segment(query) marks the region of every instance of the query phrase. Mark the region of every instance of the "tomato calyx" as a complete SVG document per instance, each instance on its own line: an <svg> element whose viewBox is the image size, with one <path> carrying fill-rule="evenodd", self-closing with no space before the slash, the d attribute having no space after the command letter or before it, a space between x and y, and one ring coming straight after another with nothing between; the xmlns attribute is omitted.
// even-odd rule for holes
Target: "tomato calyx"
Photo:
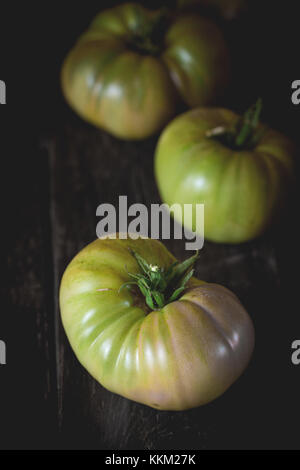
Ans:
<svg viewBox="0 0 300 470"><path fill-rule="evenodd" d="M221 126L208 131L205 135L209 138L212 138L219 141L224 145L234 150L250 150L255 148L263 134L264 129L258 129L260 116L262 109L262 101L260 97L253 106L251 106L238 120L232 129Z"/></svg>
<svg viewBox="0 0 300 470"><path fill-rule="evenodd" d="M131 252L142 272L143 273L127 273L133 280L125 283L120 287L119 292L126 287L136 285L145 298L147 306L152 310L157 310L162 308L166 305L178 299L186 287L188 282L194 274L194 270L193 267L199 256L198 251L191 257L181 263L177 261L173 263L170 267L166 269L158 266L149 264L146 260L137 253L131 250Z"/></svg>
<svg viewBox="0 0 300 470"><path fill-rule="evenodd" d="M148 23L140 26L135 30L133 34L128 40L128 46L133 50L140 53L153 55L155 56L160 54L162 50L163 39L167 28L169 23L169 9L163 6L157 13Z"/></svg>

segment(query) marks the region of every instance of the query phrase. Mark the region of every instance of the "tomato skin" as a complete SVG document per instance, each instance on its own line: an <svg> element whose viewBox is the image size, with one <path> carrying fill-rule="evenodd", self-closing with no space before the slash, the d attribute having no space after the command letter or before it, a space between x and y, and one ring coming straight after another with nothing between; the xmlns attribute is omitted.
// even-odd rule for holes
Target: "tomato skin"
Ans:
<svg viewBox="0 0 300 470"><path fill-rule="evenodd" d="M232 128L238 119L237 115L229 110L217 108L200 108L188 112L174 119L162 133L157 146L155 158L155 175L162 200L170 206L176 203L180 205L184 213L184 204L204 204L205 238L214 242L227 243L242 243L261 235L277 216L283 204L293 177L293 160L296 152L293 144L282 134L264 126L264 133L253 150L232 150L213 138L207 138L207 132L219 127ZM186 216L184 225L195 230L194 218ZM180 215L175 212L174 217L181 221Z"/></svg>
<svg viewBox="0 0 300 470"><path fill-rule="evenodd" d="M138 32L144 33L158 13L134 4L125 4L102 12L95 18L90 27L79 39L64 61L61 78L63 92L68 103L81 117L118 137L125 139L142 139L156 133L175 115L179 101L183 101L190 107L211 103L222 93L228 82L229 70L229 54L223 38L219 30L213 23L196 15L185 15L174 18L160 42L160 51L152 54L133 48L131 42Z"/></svg>
<svg viewBox="0 0 300 470"><path fill-rule="evenodd" d="M94 378L109 390L130 399L158 409L171 410L182 410L205 404L219 396L238 378L249 362L254 346L254 330L251 320L235 295L224 287L192 279L187 290L180 299L167 305L163 309L151 312L139 292L126 289L119 292L119 287L130 279L128 272L136 273L140 270L130 250L134 249L151 264L169 267L175 259L160 242L150 239L127 240L106 238L96 240L81 251L71 262L64 273L60 289L60 305L63 324L72 347L78 359Z"/></svg>

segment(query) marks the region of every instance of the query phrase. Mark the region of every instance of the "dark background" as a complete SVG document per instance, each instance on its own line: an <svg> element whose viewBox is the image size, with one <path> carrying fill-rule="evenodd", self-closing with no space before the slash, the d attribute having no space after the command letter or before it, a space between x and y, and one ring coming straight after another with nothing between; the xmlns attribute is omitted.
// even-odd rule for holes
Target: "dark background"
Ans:
<svg viewBox="0 0 300 470"><path fill-rule="evenodd" d="M259 240L242 246L231 247L206 243L198 271L199 277L227 285L237 293L253 317L257 334L257 342L254 357L246 373L224 396L205 407L181 413L158 412L111 394L97 385L79 365L71 352L61 328L57 303L57 287L66 264L76 252L95 237L96 207L102 202L116 202L117 194L127 194L130 202L149 203L159 201L152 175L152 157L157 137L138 143L124 143L84 123L69 110L61 95L59 81L60 67L65 54L99 9L118 2L76 2L42 2L38 6L11 2L9 7L1 5L0 51L0 78L7 84L7 106L0 106L1 206L1 294L0 337L7 345L7 366L0 366L0 449L32 448L177 449L252 449L299 448L299 414L300 369L291 364L291 342L300 337L300 325L298 299L299 217L297 185L280 225ZM261 95L264 103L263 119L299 143L298 128L300 108L291 104L291 82L300 78L298 46L300 37L297 2L267 2L251 0L249 11L236 21L226 22L216 17L230 44L234 61L235 79L223 103L241 112ZM182 245L171 241L168 246L179 257L185 257ZM153 8L162 2L151 2Z"/></svg>

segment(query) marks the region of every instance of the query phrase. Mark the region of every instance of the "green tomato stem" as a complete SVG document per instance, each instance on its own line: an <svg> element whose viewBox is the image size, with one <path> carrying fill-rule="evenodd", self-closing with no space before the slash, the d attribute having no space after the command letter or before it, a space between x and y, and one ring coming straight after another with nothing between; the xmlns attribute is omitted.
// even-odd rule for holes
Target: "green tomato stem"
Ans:
<svg viewBox="0 0 300 470"><path fill-rule="evenodd" d="M136 252L132 251L132 254L136 260L141 272L133 274L128 272L128 274L133 280L127 282L120 287L119 292L125 287L131 288L132 285L136 285L145 298L145 302L151 310L156 310L162 308L169 303L177 300L184 290L188 282L194 274L194 270L193 267L199 256L198 252L194 255L181 263L177 262L173 263L167 270L156 265L152 265L150 264Z"/></svg>
<svg viewBox="0 0 300 470"><path fill-rule="evenodd" d="M262 135L263 130L258 130L260 116L262 109L262 101L260 97L255 104L250 107L238 121L235 125L233 129L229 129L223 126L219 126L206 132L206 137L216 139L228 147L234 150L242 150L251 149L255 147Z"/></svg>
<svg viewBox="0 0 300 470"><path fill-rule="evenodd" d="M153 55L158 55L161 50L161 40L164 34L169 17L170 11L167 7L162 7L157 13L155 17L139 30L137 30L131 41L132 45L138 49L139 51Z"/></svg>
<svg viewBox="0 0 300 470"><path fill-rule="evenodd" d="M242 148L246 146L251 145L252 140L254 137L259 123L259 119L261 114L262 108L262 101L260 97L256 103L247 110L238 122L236 127L234 145L235 143L236 148Z"/></svg>

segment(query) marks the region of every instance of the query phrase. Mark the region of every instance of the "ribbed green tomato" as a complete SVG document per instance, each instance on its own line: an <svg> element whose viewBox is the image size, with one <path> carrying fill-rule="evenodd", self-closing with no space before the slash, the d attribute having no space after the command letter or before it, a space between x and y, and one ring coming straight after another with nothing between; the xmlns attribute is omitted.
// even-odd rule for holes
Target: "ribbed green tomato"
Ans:
<svg viewBox="0 0 300 470"><path fill-rule="evenodd" d="M182 296L158 310L150 311L140 291L131 288L119 289L126 282L132 280L128 273L137 273L141 271L131 250L135 251L154 267L168 268L176 260L159 241L148 239L106 239L97 239L81 251L71 262L64 273L60 290L60 305L63 324L72 347L78 359L94 378L111 391L133 400L158 409L181 410L205 404L222 394L240 375L248 364L254 345L254 332L251 320L236 296L226 288L216 284L209 284L192 278Z"/></svg>
<svg viewBox="0 0 300 470"><path fill-rule="evenodd" d="M213 23L196 15L184 15L171 19L164 16L161 11L154 12L132 3L118 6L98 14L87 31L80 38L65 60L62 70L62 88L67 101L84 119L124 139L139 139L144 138L160 130L175 114L177 101L181 100L191 107L208 104L223 92L228 80L229 60L228 51L221 33Z"/></svg>
<svg viewBox="0 0 300 470"><path fill-rule="evenodd" d="M171 206L177 202L180 208L174 210L174 218L181 222L181 208L184 214L184 204L193 204L193 210L196 204L204 204L205 238L214 242L239 243L250 240L262 234L277 215L283 203L292 180L294 147L290 140L280 133L260 124L254 132L259 138L251 148L232 148L216 135L224 129L232 130L239 121L238 115L229 110L216 108L200 108L188 112L174 119L163 132L158 143L155 160L155 174L162 201ZM184 224L190 229L195 230L195 211L191 216L185 215Z"/></svg>

